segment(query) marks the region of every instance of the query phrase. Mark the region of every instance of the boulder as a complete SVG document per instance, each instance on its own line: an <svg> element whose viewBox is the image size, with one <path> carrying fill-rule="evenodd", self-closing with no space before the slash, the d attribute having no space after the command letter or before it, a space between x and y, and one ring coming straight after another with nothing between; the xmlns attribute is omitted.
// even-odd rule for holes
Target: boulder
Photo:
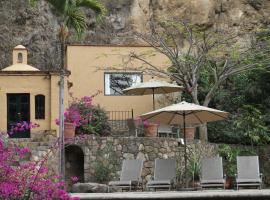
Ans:
<svg viewBox="0 0 270 200"><path fill-rule="evenodd" d="M102 184L91 182L87 182L89 183L77 183L72 186L72 192L77 193L107 193L108 191L108 186L106 184Z"/></svg>

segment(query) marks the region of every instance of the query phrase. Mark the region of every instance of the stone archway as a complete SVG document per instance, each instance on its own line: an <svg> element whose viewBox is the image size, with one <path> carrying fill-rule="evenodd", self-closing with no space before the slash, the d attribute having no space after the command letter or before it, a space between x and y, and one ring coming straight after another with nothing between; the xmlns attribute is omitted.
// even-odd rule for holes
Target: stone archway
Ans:
<svg viewBox="0 0 270 200"><path fill-rule="evenodd" d="M71 177L75 176L79 178L78 182L84 182L84 153L80 146L74 145L72 145L70 146L65 147L65 179L66 185L68 190L70 190L72 185Z"/></svg>

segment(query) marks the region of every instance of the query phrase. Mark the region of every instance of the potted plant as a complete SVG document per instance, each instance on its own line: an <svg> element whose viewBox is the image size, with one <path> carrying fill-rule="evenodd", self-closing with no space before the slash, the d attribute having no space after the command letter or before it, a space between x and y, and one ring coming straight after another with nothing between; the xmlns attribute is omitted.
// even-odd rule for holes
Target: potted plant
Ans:
<svg viewBox="0 0 270 200"><path fill-rule="evenodd" d="M143 123L145 131L145 136L148 137L157 137L158 128L158 124L152 123L146 120L144 120Z"/></svg>
<svg viewBox="0 0 270 200"><path fill-rule="evenodd" d="M199 154L195 152L193 152L190 156L188 171L188 175L189 173L191 178L192 176L192 188L196 189L197 188L199 187L200 183L201 164L201 159Z"/></svg>
<svg viewBox="0 0 270 200"><path fill-rule="evenodd" d="M75 98L72 97L72 101L71 101L69 106L66 110L64 114L64 130L65 138L71 138L75 136L75 133L82 134L88 134L105 135L109 135L110 131L110 127L108 122L108 118L105 111L101 108L97 106L92 105L92 101L94 96L85 96L79 99ZM56 120L56 123L59 124L59 120Z"/></svg>
<svg viewBox="0 0 270 200"><path fill-rule="evenodd" d="M64 113L64 137L67 138L73 138L75 135L75 128L81 125L81 117L79 111L79 110L75 105L71 104L66 110ZM59 119L56 119L56 124L59 125Z"/></svg>
<svg viewBox="0 0 270 200"><path fill-rule="evenodd" d="M85 96L81 98L81 99L73 101L73 105L79 110L80 116L80 123L76 130L77 133L90 134L100 135L103 136L107 136L109 135L111 130L110 125L108 121L109 120L106 111L103 109L98 105L97 106L92 104L93 96Z"/></svg>
<svg viewBox="0 0 270 200"><path fill-rule="evenodd" d="M240 152L238 148L232 148L230 145L226 144L222 144L221 146L220 144L218 151L220 156L223 158L224 162L224 170L226 174L226 182L225 186L228 190L229 189L233 187L233 181L235 177L236 171L236 160L237 154L238 156Z"/></svg>
<svg viewBox="0 0 270 200"><path fill-rule="evenodd" d="M187 127L186 125L185 132L183 127L181 130L183 134L185 133L187 141L188 140L194 140L195 136L195 134L196 128L188 125Z"/></svg>
<svg viewBox="0 0 270 200"><path fill-rule="evenodd" d="M140 117L135 120L137 125L141 125L141 123L144 129L144 133L145 137L157 137L158 128L158 124L149 122L148 120L142 120Z"/></svg>
<svg viewBox="0 0 270 200"><path fill-rule="evenodd" d="M75 128L81 125L81 117L79 111L75 106L72 106L68 108L64 114L64 134L65 138L73 138L75 135Z"/></svg>

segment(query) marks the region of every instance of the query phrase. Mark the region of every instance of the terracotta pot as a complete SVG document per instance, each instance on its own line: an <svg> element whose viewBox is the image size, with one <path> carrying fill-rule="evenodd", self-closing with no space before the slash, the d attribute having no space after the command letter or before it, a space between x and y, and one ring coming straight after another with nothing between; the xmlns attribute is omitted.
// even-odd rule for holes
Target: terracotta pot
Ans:
<svg viewBox="0 0 270 200"><path fill-rule="evenodd" d="M197 190L197 189L201 188L200 185L201 187L200 182L201 181L195 180L194 180L192 184L192 188Z"/></svg>
<svg viewBox="0 0 270 200"><path fill-rule="evenodd" d="M153 123L149 124L146 128L145 126L145 137L157 137L158 125L159 124L151 124Z"/></svg>
<svg viewBox="0 0 270 200"><path fill-rule="evenodd" d="M232 189L233 187L233 178L230 177L226 179L225 186L226 189Z"/></svg>
<svg viewBox="0 0 270 200"><path fill-rule="evenodd" d="M75 125L74 127L73 123L71 123L65 122L64 125L64 137L67 138L74 138L75 136Z"/></svg>
<svg viewBox="0 0 270 200"><path fill-rule="evenodd" d="M185 132L187 141L188 140L194 140L195 134L195 128L193 127L186 127L186 131ZM184 129L182 129L182 133L184 134Z"/></svg>

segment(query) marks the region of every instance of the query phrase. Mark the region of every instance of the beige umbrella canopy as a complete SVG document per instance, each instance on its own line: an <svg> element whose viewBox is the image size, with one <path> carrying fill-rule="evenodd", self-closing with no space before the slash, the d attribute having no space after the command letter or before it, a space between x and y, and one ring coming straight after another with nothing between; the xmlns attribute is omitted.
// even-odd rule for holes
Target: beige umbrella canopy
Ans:
<svg viewBox="0 0 270 200"><path fill-rule="evenodd" d="M200 124L208 122L216 121L225 119L228 117L228 113L226 112L195 104L183 101L183 102L176 104L171 105L154 111L141 115L142 119L149 119L150 121L154 121L158 123L173 124L183 124L184 122L190 124Z"/></svg>
<svg viewBox="0 0 270 200"><path fill-rule="evenodd" d="M186 137L186 132L185 134L186 123L191 124L199 124L221 120L223 120L227 118L229 113L227 112L222 111L194 104L183 101L177 104L174 104L154 111L141 115L142 120L148 120L153 121L158 123L173 124L183 124L184 130L184 135L185 155L184 154L185 161L185 181L187 181L187 160Z"/></svg>
<svg viewBox="0 0 270 200"><path fill-rule="evenodd" d="M184 88L181 86L176 85L168 83L168 82L151 79L150 81L144 82L128 88L127 88L122 91L126 94L143 95L153 94L153 109L155 109L154 95L157 94L163 94L177 92L182 91Z"/></svg>

